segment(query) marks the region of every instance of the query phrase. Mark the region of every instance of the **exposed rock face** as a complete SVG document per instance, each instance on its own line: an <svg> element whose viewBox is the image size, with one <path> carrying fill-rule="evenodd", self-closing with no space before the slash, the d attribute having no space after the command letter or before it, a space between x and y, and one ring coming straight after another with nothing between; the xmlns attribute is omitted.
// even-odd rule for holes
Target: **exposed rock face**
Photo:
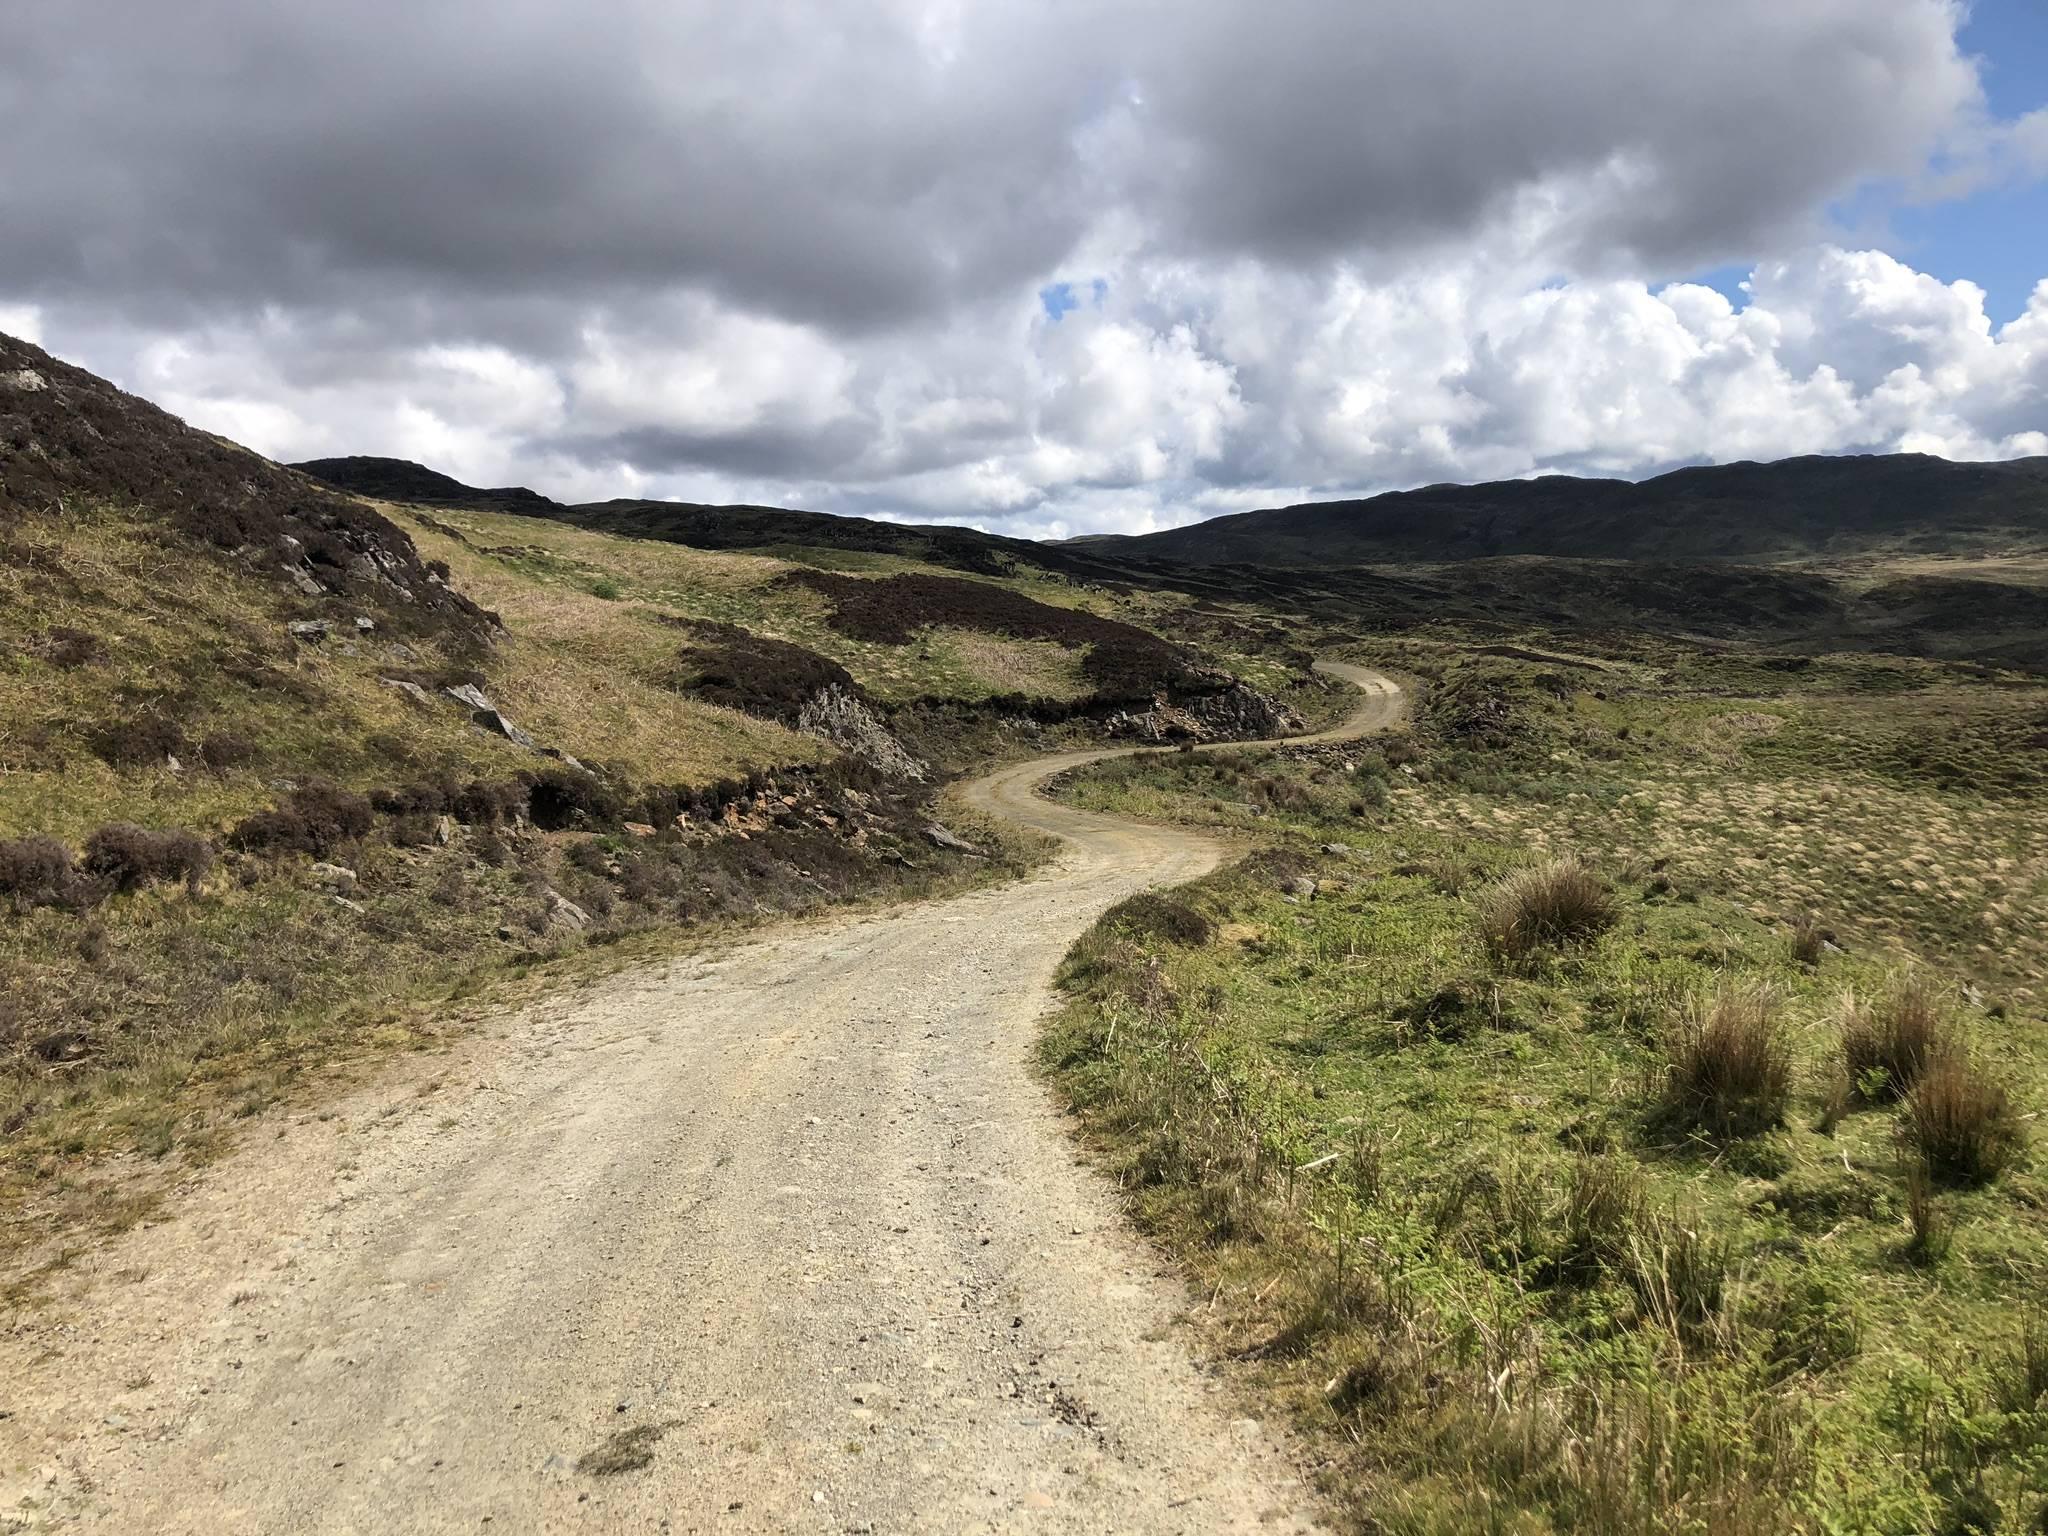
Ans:
<svg viewBox="0 0 2048 1536"><path fill-rule="evenodd" d="M891 733L868 705L846 689L831 684L811 697L801 708L796 723L797 730L830 740L890 776L916 782L924 782L930 766L911 755Z"/></svg>
<svg viewBox="0 0 2048 1536"><path fill-rule="evenodd" d="M1151 709L1140 713L1125 712L1110 717L1105 726L1111 736L1154 742L1226 740L1260 740L1297 734L1306 729L1306 722L1294 711L1265 693L1238 682L1227 688L1174 703L1161 694Z"/></svg>

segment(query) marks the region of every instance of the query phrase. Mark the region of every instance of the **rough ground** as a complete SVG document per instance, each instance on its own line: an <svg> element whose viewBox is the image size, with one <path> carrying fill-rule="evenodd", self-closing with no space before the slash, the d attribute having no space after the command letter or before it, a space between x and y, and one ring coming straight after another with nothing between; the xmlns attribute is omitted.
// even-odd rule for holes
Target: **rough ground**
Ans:
<svg viewBox="0 0 2048 1536"><path fill-rule="evenodd" d="M150 1532L589 1531L1170 1532L1313 1529L1312 1501L1272 1435L1233 1411L1172 1332L1188 1295L1118 1223L1112 1194L1082 1167L1027 1062L1053 968L1074 937L1115 899L1207 871L1222 849L1198 836L1085 814L1037 799L1032 787L1080 755L1006 769L971 788L977 803L1068 840L1061 859L1028 882L882 916L824 924L615 979L522 1012L427 1066L397 1071L328 1112L259 1132L178 1201L175 1215L81 1258L58 1302L12 1320L0 1342L0 1527ZM1367 692L1344 736L1389 723L1401 697L1383 677L1331 664Z"/></svg>

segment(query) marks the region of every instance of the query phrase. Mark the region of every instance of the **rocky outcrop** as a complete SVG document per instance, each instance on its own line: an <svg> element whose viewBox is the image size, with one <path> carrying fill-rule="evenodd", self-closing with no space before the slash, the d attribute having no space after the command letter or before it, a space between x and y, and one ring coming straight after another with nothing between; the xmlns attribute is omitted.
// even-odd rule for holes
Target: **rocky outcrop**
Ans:
<svg viewBox="0 0 2048 1536"><path fill-rule="evenodd" d="M827 685L803 704L796 721L797 730L829 740L891 777L923 783L929 772L929 765L909 753L861 698L838 685Z"/></svg>
<svg viewBox="0 0 2048 1536"><path fill-rule="evenodd" d="M1294 711L1271 696L1239 682L1226 688L1174 702L1159 694L1151 709L1141 712L1120 712L1104 722L1107 733L1115 737L1158 743L1270 739L1298 734L1306 729L1306 722Z"/></svg>

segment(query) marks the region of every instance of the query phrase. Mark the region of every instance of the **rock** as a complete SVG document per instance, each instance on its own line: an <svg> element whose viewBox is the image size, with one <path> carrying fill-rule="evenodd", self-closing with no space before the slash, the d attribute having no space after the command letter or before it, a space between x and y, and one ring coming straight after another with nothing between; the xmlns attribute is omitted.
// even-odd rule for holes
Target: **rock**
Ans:
<svg viewBox="0 0 2048 1536"><path fill-rule="evenodd" d="M174 773L179 773L183 771L182 765L178 757L174 754L166 754L166 765L168 770Z"/></svg>
<svg viewBox="0 0 2048 1536"><path fill-rule="evenodd" d="M623 830L628 834L636 838L651 838L655 836L656 829L650 824L628 821L623 823Z"/></svg>
<svg viewBox="0 0 2048 1536"><path fill-rule="evenodd" d="M938 823L929 823L923 829L924 836L935 845L939 847L980 857L980 850L961 839Z"/></svg>
<svg viewBox="0 0 2048 1536"><path fill-rule="evenodd" d="M1315 879L1304 876L1295 876L1284 881L1281 888L1285 894L1304 900L1312 899L1316 894L1320 886Z"/></svg>
<svg viewBox="0 0 2048 1536"><path fill-rule="evenodd" d="M354 625L358 633L370 633L376 628L374 621L370 617L358 615L353 619Z"/></svg>
<svg viewBox="0 0 2048 1536"><path fill-rule="evenodd" d="M448 687L443 690L451 697L476 711L496 712L496 707L480 689L469 683L456 686Z"/></svg>
<svg viewBox="0 0 2048 1536"><path fill-rule="evenodd" d="M1330 842L1320 845L1320 850L1324 855L1339 856L1348 856L1352 851L1350 845L1339 842Z"/></svg>
<svg viewBox="0 0 2048 1536"><path fill-rule="evenodd" d="M289 622L286 629L296 638L316 643L326 638L333 628L331 621L325 620L306 620Z"/></svg>
<svg viewBox="0 0 2048 1536"><path fill-rule="evenodd" d="M294 563L284 565L285 574L298 592L305 596L312 597L325 596L326 590L311 574L304 566Z"/></svg>
<svg viewBox="0 0 2048 1536"><path fill-rule="evenodd" d="M922 783L930 766L909 753L861 698L834 683L820 690L801 706L796 729L831 741L890 776Z"/></svg>
<svg viewBox="0 0 2048 1536"><path fill-rule="evenodd" d="M311 872L315 880L334 892L345 896L353 894L357 887L357 876L352 869L329 862L317 862L312 867Z"/></svg>
<svg viewBox="0 0 2048 1536"><path fill-rule="evenodd" d="M435 844L446 847L454 841L456 824L452 816L444 814L437 818L434 835Z"/></svg>
<svg viewBox="0 0 2048 1536"><path fill-rule="evenodd" d="M346 897L339 895L333 895L329 898L334 904L346 910L359 915L365 914L366 910L362 905Z"/></svg>
<svg viewBox="0 0 2048 1536"><path fill-rule="evenodd" d="M421 685L408 680L388 678L383 678L379 680L386 686L396 689L423 706L431 706L432 698Z"/></svg>
<svg viewBox="0 0 2048 1536"><path fill-rule="evenodd" d="M516 745L528 750L539 751L539 745L533 737L494 709L477 710L473 717L477 723L502 735Z"/></svg>
<svg viewBox="0 0 2048 1536"><path fill-rule="evenodd" d="M6 384L15 389L30 393L41 392L47 388L47 383L41 374L32 369L22 368L12 373L0 377Z"/></svg>
<svg viewBox="0 0 2048 1536"><path fill-rule="evenodd" d="M543 903L546 919L550 927L565 931L580 932L588 928L591 920L587 912L551 888L543 890Z"/></svg>

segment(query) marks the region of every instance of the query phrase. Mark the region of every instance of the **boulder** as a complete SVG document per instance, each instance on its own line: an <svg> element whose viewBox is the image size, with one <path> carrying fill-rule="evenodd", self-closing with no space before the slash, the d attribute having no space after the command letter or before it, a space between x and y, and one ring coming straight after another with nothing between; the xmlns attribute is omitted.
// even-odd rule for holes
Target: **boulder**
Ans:
<svg viewBox="0 0 2048 1536"><path fill-rule="evenodd" d="M464 684L448 687L444 690L450 697L476 711L496 712L496 708L489 698L473 685Z"/></svg>
<svg viewBox="0 0 2048 1536"><path fill-rule="evenodd" d="M581 932L589 927L591 919L586 911L551 888L544 890L542 899L545 916L549 927L560 931Z"/></svg>
<svg viewBox="0 0 2048 1536"><path fill-rule="evenodd" d="M494 709L477 710L473 717L477 723L502 735L514 744L531 751L540 751L539 745L533 737Z"/></svg>
<svg viewBox="0 0 2048 1536"><path fill-rule="evenodd" d="M432 702L431 697L421 685L408 680L388 678L383 678L379 680L385 685L403 693L415 702L424 706L430 706Z"/></svg>
<svg viewBox="0 0 2048 1536"><path fill-rule="evenodd" d="M980 857L981 850L961 839L940 824L934 822L926 825L923 829L924 836L937 847Z"/></svg>
<svg viewBox="0 0 2048 1536"><path fill-rule="evenodd" d="M315 880L332 892L344 896L352 895L357 887L357 876L352 869L329 862L317 862L312 867L311 872Z"/></svg>
<svg viewBox="0 0 2048 1536"><path fill-rule="evenodd" d="M1303 900L1312 899L1317 893L1320 884L1314 879L1304 876L1295 876L1284 881L1281 888L1285 894Z"/></svg>
<svg viewBox="0 0 2048 1536"><path fill-rule="evenodd" d="M287 626L288 632L297 639L315 643L323 640L332 632L333 622L326 620L291 621Z"/></svg>

